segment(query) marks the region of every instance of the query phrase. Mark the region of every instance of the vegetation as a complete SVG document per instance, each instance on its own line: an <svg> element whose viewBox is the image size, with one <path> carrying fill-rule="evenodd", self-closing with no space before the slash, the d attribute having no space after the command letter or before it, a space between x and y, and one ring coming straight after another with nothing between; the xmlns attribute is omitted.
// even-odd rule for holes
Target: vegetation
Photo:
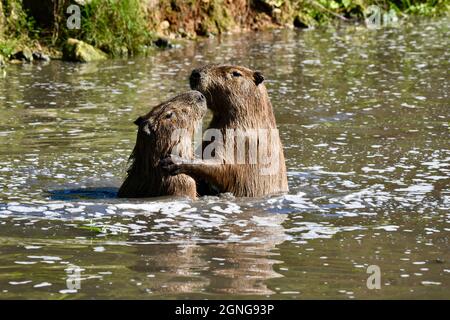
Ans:
<svg viewBox="0 0 450 320"><path fill-rule="evenodd" d="M35 25L34 19L26 14L22 7L22 1L18 0L0 0L0 55L8 57L12 54L15 48L23 46L30 41L30 38L34 38L39 32Z"/></svg>
<svg viewBox="0 0 450 320"><path fill-rule="evenodd" d="M80 31L75 30L69 33L72 37L76 37L99 48L104 51L116 56L121 55L133 54L145 51L146 46L151 44L151 34L147 27L146 19L141 1L137 0L118 1L114 0L94 0L83 7L83 17Z"/></svg>
<svg viewBox="0 0 450 320"><path fill-rule="evenodd" d="M450 2L446 0L402 0L398 1L388 0L262 0L273 8L278 8L282 14L282 21L288 23L293 21L296 26L303 27L308 27L326 24L338 21L354 22L363 20L369 6L374 5L387 12L392 9L400 16L412 15L431 16L445 15L449 13L450 7Z"/></svg>
<svg viewBox="0 0 450 320"><path fill-rule="evenodd" d="M450 1L446 0L250 0L191 0L187 1L173 0L146 1L142 0L42 0L37 7L36 2L24 0L0 0L0 55L8 57L19 47L26 45L34 47L55 48L60 49L67 38L76 38L101 49L112 56L132 55L144 52L151 46L158 37L173 39L178 37L193 38L218 34L228 31L249 30L289 26L304 28L333 23L352 23L363 20L370 5L376 5L383 10L393 10L401 17L407 17L412 15L429 16L448 15L450 8ZM81 10L81 29L69 30L66 26L66 21L69 16L66 12L68 6L76 2Z"/></svg>

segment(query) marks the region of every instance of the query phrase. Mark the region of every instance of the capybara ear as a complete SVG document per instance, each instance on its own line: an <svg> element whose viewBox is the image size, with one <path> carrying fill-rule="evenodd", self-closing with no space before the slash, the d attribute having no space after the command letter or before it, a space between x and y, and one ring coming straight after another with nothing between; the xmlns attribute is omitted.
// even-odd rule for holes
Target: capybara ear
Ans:
<svg viewBox="0 0 450 320"><path fill-rule="evenodd" d="M258 85L263 82L265 78L264 79L264 75L261 72L257 71L255 72L254 73L254 80L256 85Z"/></svg>
<svg viewBox="0 0 450 320"><path fill-rule="evenodd" d="M143 117L139 116L134 122L135 125L139 126L146 121L145 120Z"/></svg>

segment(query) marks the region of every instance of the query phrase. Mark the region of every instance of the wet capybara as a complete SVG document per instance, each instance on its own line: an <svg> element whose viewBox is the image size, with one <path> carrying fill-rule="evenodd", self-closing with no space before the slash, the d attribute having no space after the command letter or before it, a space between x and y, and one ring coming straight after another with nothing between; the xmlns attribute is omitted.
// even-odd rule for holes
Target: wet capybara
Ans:
<svg viewBox="0 0 450 320"><path fill-rule="evenodd" d="M163 167L171 174L183 173L192 176L198 181L207 181L212 188L207 189L209 194L213 189L219 192L232 192L235 196L252 197L283 193L288 191L287 175L282 145L278 132L272 106L264 83L264 76L260 73L241 66L225 65L207 65L192 71L190 78L190 85L193 90L197 90L203 93L207 100L207 106L213 112L213 117L205 133L204 140L208 140L208 132L214 132L209 134L211 143L203 145L203 161L194 163L178 162L171 158L166 158L163 163ZM223 148L219 146L221 138Z"/></svg>
<svg viewBox="0 0 450 320"><path fill-rule="evenodd" d="M206 111L206 100L203 94L197 91L190 91L179 95L155 107L146 115L138 118L134 123L139 127L135 146L130 158L131 164L127 172L127 176L119 190L118 197L126 197L130 198L163 196L167 195L196 197L196 183L190 176L182 174L175 176L167 175L161 168L159 164L161 159L170 155L176 147L181 158L193 158L192 139L196 127L201 121ZM173 134L178 132L182 134Z"/></svg>

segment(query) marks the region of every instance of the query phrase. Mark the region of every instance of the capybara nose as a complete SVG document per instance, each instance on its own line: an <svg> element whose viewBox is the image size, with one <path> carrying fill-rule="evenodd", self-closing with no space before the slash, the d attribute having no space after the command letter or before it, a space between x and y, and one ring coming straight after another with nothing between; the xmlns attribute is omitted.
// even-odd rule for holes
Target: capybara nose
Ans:
<svg viewBox="0 0 450 320"><path fill-rule="evenodd" d="M191 89L195 89L199 84L200 83L201 75L200 71L196 69L194 69L191 74L190 79L189 77Z"/></svg>
<svg viewBox="0 0 450 320"><path fill-rule="evenodd" d="M194 79L200 79L201 75L199 71L196 69L194 69L191 74L191 78Z"/></svg>
<svg viewBox="0 0 450 320"><path fill-rule="evenodd" d="M201 93L199 91L199 95L198 93L197 98L198 102L204 102L206 100L205 96Z"/></svg>

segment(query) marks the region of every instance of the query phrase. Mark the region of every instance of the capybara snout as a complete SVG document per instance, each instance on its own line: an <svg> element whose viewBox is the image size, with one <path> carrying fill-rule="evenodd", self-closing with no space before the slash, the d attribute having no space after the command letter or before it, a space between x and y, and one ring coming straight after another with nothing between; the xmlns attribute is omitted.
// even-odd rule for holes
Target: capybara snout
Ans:
<svg viewBox="0 0 450 320"><path fill-rule="evenodd" d="M191 74L189 80L191 89L192 88L194 88L198 86L201 78L201 75L200 70L196 69L194 69Z"/></svg>

